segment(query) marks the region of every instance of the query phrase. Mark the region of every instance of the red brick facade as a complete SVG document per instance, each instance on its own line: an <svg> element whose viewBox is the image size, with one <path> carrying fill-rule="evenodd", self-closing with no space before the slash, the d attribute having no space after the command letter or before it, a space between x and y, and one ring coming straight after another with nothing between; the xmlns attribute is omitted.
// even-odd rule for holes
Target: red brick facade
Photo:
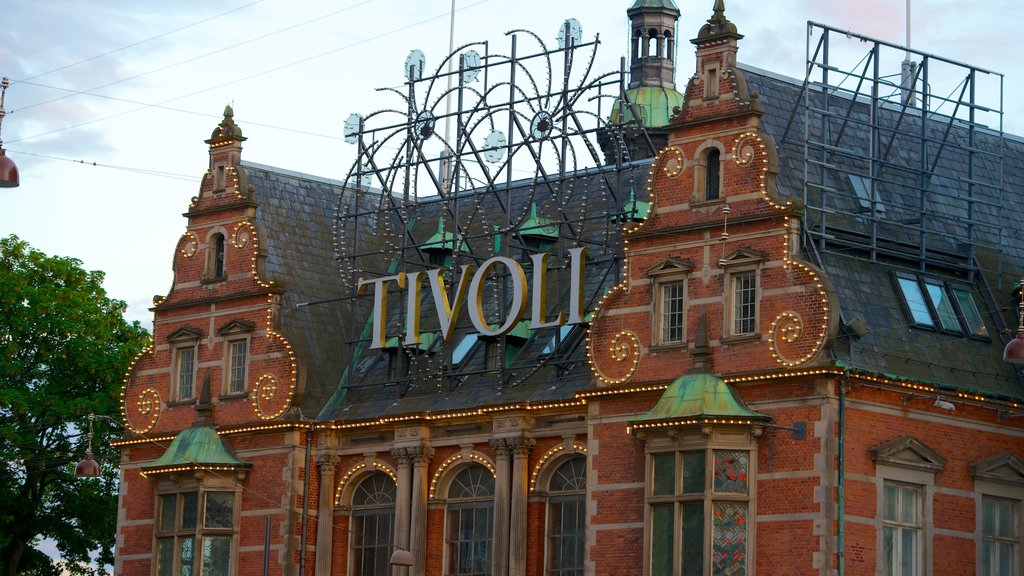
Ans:
<svg viewBox="0 0 1024 576"><path fill-rule="evenodd" d="M174 253L175 282L167 296L155 302L154 348L140 357L125 380L124 417L133 434L124 439L116 575L156 576L157 500L177 483L224 481L237 492L230 574L280 574L353 574L353 488L375 471L385 472L412 500L396 505L396 521L410 531L391 545L415 553L415 567L393 569L392 575L451 573L445 490L454 475L473 462L496 475L495 515L505 515L507 532L521 530L522 550L514 533L495 548L494 574L544 576L551 553L548 479L551 471L573 453L586 455L584 574L630 576L652 573L652 453L674 446L706 447L709 455L742 447L751 454L745 555L735 574L879 574L883 524L881 494L886 480L921 489L920 574L971 574L979 570L979 506L987 486L1003 487L992 494L1015 502L1018 528L1024 496L1024 418L1004 419L1020 405L979 395L960 395L954 412L918 400L934 391L929 384L848 369L833 360L829 349L840 335L837 298L827 274L800 258L800 213L776 191L777 151L761 131L761 110L735 65L737 34L720 34L698 43L698 70L686 93L687 105L670 128L669 146L655 159L650 178L651 216L629 232L624 282L601 301L590 326L587 345L594 383L586 393L543 404L487 405L476 411L451 414L410 414L403 420L311 423L296 412L296 395L302 392L302 366L318 358L298 358L276 323L278 300L289 288L263 279L264 235L251 218L260 207L239 171L241 136L222 132L210 140L210 170L187 214L188 226ZM675 378L700 370L719 374L747 408L771 420L678 422L642 432L632 425L652 409ZM141 467L161 456L172 439L197 419L195 400L209 381L214 427L247 468L224 471L198 469L143 475ZM661 342L657 287L666 277L685 281L684 335L679 342ZM756 271L756 329L735 334L728 279L735 269ZM226 343L241 333L250 345L245 393L229 394ZM197 349L194 394L184 399L175 387L177 341ZM704 198L709 150L720 151L720 197ZM223 276L210 276L214 234L225 237ZM906 436L941 456L941 463L915 444L890 454L883 447ZM713 544L707 536L702 574L711 574ZM978 463L1011 454L992 471ZM708 77L717 80L717 91L704 88ZM789 428L805 425L804 438Z"/></svg>

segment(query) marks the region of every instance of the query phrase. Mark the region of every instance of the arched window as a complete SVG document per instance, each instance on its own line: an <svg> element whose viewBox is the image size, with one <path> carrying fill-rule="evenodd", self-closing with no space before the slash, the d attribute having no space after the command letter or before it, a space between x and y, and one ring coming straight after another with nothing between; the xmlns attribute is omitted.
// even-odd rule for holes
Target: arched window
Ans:
<svg viewBox="0 0 1024 576"><path fill-rule="evenodd" d="M351 573L361 576L388 576L390 572L390 558L393 547L393 541L396 489L395 483L387 474L377 471L369 475L356 486L353 496L351 518Z"/></svg>
<svg viewBox="0 0 1024 576"><path fill-rule="evenodd" d="M665 31L664 35L666 42L666 52L665 57L671 61L674 57L674 43L672 33L671 31Z"/></svg>
<svg viewBox="0 0 1024 576"><path fill-rule="evenodd" d="M225 275L225 236L219 232L211 236L208 245L207 272L207 278L211 280L216 280L223 279Z"/></svg>
<svg viewBox="0 0 1024 576"><path fill-rule="evenodd" d="M560 576L579 576L583 574L584 566L586 519L585 513L586 459L583 455L577 455L560 464L552 475L548 490L548 533L547 573Z"/></svg>
<svg viewBox="0 0 1024 576"><path fill-rule="evenodd" d="M472 464L459 472L452 481L448 491L446 536L447 558L447 567L446 574L480 576L491 574L492 554L494 478L488 469L478 464Z"/></svg>
<svg viewBox="0 0 1024 576"><path fill-rule="evenodd" d="M705 200L715 200L720 198L720 153L718 149L713 148L708 151L706 156L705 177Z"/></svg>

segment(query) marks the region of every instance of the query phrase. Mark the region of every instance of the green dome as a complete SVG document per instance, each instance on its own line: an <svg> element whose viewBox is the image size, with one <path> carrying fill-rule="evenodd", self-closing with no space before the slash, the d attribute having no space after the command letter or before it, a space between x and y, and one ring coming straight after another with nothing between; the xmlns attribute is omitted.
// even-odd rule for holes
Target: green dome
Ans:
<svg viewBox="0 0 1024 576"><path fill-rule="evenodd" d="M662 87L648 86L643 86L627 90L628 97L640 114L644 128L660 128L668 125L675 108L683 106L683 95L676 90ZM621 108L622 104L620 100L615 100L610 117L610 123L616 123L634 120L632 110L626 109L624 118Z"/></svg>

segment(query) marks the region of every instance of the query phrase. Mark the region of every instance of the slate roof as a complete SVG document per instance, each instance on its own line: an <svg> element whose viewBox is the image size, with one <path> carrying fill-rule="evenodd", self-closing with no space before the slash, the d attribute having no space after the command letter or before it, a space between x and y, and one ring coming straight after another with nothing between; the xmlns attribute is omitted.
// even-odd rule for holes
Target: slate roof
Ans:
<svg viewBox="0 0 1024 576"><path fill-rule="evenodd" d="M337 301L299 306L347 296L337 279L332 223L341 189L338 182L244 161L241 165L255 191L258 207L256 217L260 232L269 236L260 249L267 251L264 267L266 278L284 290L278 318L281 331L293 346L300 362L300 389L302 393L299 403L305 417L312 417L334 389L346 364L344 327L349 320L346 308Z"/></svg>
<svg viewBox="0 0 1024 576"><path fill-rule="evenodd" d="M933 173L922 176L921 161L920 112L913 109L902 115L899 105L883 105L878 117L888 155L876 181L876 200L886 207L875 214L861 201L848 174L866 174L869 140L867 102L831 93L828 107L838 118L825 131L845 152L828 155L823 178L812 163L806 189L804 258L824 268L837 292L843 322L861 318L871 331L860 340L837 342L834 353L838 361L856 368L1004 398L1024 399L1024 383L1015 367L1002 361L1002 349L1007 341L1006 327L1016 327L1016 302L1011 295L1024 270L1024 205L1019 201L1024 173L1024 141L983 128L975 129L974 202L968 201L968 126L931 113L925 123L927 163L936 165ZM805 104L800 81L742 66L750 91L758 91L765 129L779 148L778 188L785 197L804 198ZM898 273L938 280L969 288L985 323L986 339L913 327L895 280ZM812 113L808 133L812 159L821 159L813 142L822 140L821 116ZM809 91L812 110L826 107L820 89ZM850 122L840 126L849 109Z"/></svg>
<svg viewBox="0 0 1024 576"><path fill-rule="evenodd" d="M1001 152L980 157L975 163L975 180L990 184L1002 169L1000 186L975 185L973 206L964 200L966 159L964 149L947 148L924 189L919 173L906 169L919 161L909 139L893 138L891 167L882 171L876 200L886 205L884 214L865 209L844 169L856 174L866 146L866 106L857 102L842 140L850 154L831 159L837 168L806 193L804 258L825 270L836 291L844 324L859 317L870 329L861 339L838 338L832 352L837 362L855 369L933 383L941 389L972 391L1004 399L1024 399L1024 384L1015 367L1001 361L1006 327L1016 327L1016 303L1010 295L1024 270L1024 209L1015 182L1024 181L1024 140L984 130L976 131L976 148ZM356 297L342 281L345 256L337 253L335 221L361 211L361 249L367 253L351 273L369 278L398 270L429 269L428 254L408 248L403 257L383 240L379 194L361 193L358 201L337 182L242 162L258 200L257 221L268 237L265 272L285 290L278 320L302 362L302 415L323 420L358 420L400 414L448 411L519 402L544 402L570 399L593 381L585 359L585 330L548 328L529 332L530 338L505 337L505 342L520 350L507 365L505 381L485 369L485 346L481 337L457 367L450 366L453 351L473 328L464 309L451 342L438 338L403 353L411 364L410 379L389 377L388 364L398 349L371 350L367 343L372 297ZM642 203L650 159L627 164L619 174L610 166L577 175L574 200L560 206L531 182L516 182L484 194L465 192L460 201L476 210L464 240L470 252L457 252L453 267L507 250L512 259L537 250L553 253L551 265L560 266L570 246L591 246L583 294L596 299L618 280L622 247L618 238L631 188ZM777 185L783 197L804 198L804 114L800 82L744 66L747 86L759 96L765 130L779 148ZM896 284L895 273L918 274L968 288L983 317L988 338L975 338L913 327ZM487 214L499 214L499 203L523 208L536 201L541 217L561 223L562 245L521 247L528 239L512 238L496 252ZM409 235L422 245L437 234L439 219L451 217L442 201L422 199L408 215ZM548 299L551 311L565 310L567 297L564 273L552 268ZM927 121L926 132L936 139L947 126L938 118ZM424 304L424 334L438 329L429 323L434 304ZM897 110L884 108L879 122L895 126ZM949 137L965 143L966 127L954 124ZM394 336L402 318L388 317L388 336ZM851 101L833 97L830 103L844 113ZM921 117L912 115L901 120L912 129ZM424 281L423 301L431 297Z"/></svg>
<svg viewBox="0 0 1024 576"><path fill-rule="evenodd" d="M440 412L522 402L536 403L572 399L576 392L593 384L585 355L585 330L583 326L526 330L524 324L504 337L505 371L486 369L486 338L480 337L471 323L467 304L459 317L454 336L447 342L438 337L420 347L370 349L365 339L371 299L368 294L352 302L364 324L356 341L354 368L320 413L321 420L354 420L399 414ZM588 246L589 254L583 290L587 311L619 278L623 248L619 238L625 217L623 207L638 204L630 198L630 188L642 200L647 198L644 189L651 158L617 168L611 166L573 174L572 197L560 206L550 199L547 183L528 180L500 186L489 192L466 192L460 200L478 210L471 217L460 219L469 254L458 252L449 265L454 270L467 263L478 265L490 256L504 254L520 262L532 287L532 264L528 255L543 252L550 253L547 300L549 320L569 306L568 249L579 246ZM437 234L437 219L448 218L446 228L451 230L448 207L436 198L425 199L416 205L411 236L422 245ZM499 204L521 208L523 237L505 237L503 245L496 245L492 231L498 220ZM422 286L422 332L429 335L438 331L430 289L425 279ZM397 266L398 254L390 256L392 266L376 265L384 271L434 268L413 250L407 248L403 264ZM496 302L501 292L487 289L484 307L488 317L502 322L505 317ZM403 321L395 310L402 307L390 306L387 335L400 333ZM389 363L398 361L403 353L410 366L407 378L399 372L389 372ZM469 334L468 351L462 361L456 364L455 350ZM531 242L548 242L549 222L562 238L553 244ZM522 320L530 322L529 304ZM546 222L539 229L534 222Z"/></svg>

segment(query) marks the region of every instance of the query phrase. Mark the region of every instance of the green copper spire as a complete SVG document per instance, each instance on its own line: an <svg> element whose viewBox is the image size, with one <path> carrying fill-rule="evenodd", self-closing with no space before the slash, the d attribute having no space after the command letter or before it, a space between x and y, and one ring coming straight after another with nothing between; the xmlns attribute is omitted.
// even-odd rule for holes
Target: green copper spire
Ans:
<svg viewBox="0 0 1024 576"><path fill-rule="evenodd" d="M633 10L645 8L658 8L679 11L678 7L673 0L636 0L632 6L628 10Z"/></svg>

